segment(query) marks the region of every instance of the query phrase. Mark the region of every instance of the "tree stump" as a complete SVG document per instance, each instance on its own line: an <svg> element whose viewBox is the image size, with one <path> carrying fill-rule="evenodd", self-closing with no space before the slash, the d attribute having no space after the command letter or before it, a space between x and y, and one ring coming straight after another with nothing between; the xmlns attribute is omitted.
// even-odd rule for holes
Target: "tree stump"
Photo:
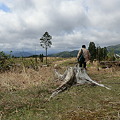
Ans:
<svg viewBox="0 0 120 120"><path fill-rule="evenodd" d="M49 99L50 99L55 96L59 93L62 92L67 89L71 87L71 86L76 84L81 85L86 84L95 85L106 88L106 89L110 90L111 89L102 84L97 83L97 82L92 80L88 75L85 69L80 67L77 65L74 67L70 67L65 71L63 75L57 72L56 68L55 71L55 75L58 79L63 81L63 83L56 89L55 90L52 94Z"/></svg>

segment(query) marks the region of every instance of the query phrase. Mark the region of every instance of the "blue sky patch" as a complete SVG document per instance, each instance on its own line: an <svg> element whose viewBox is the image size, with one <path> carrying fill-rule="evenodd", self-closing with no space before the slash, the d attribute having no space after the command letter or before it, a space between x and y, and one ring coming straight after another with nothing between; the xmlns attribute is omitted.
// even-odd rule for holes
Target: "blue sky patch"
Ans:
<svg viewBox="0 0 120 120"><path fill-rule="evenodd" d="M0 3L0 10L3 10L5 12L10 12L10 8L5 5L6 4Z"/></svg>

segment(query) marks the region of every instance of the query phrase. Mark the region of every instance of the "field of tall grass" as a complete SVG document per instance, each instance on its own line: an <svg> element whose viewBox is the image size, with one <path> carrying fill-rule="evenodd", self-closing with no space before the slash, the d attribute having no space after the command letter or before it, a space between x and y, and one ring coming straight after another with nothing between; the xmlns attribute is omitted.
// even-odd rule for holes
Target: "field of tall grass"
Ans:
<svg viewBox="0 0 120 120"><path fill-rule="evenodd" d="M57 69L62 73L64 72L66 68L75 65L76 59L74 58L65 59L61 58L48 58L49 65L48 67L39 65L37 70L30 68L25 67L25 62L22 67L19 67L15 70L0 73L0 120L119 120L120 118L120 68L101 69L97 70L97 66L89 63L87 72L92 79L107 86L111 88L111 91L104 88L97 86L84 85L78 86L73 86L69 89L59 94L53 98L49 102L48 100L51 94L62 82L56 79L54 75L54 65L56 64L58 65Z"/></svg>

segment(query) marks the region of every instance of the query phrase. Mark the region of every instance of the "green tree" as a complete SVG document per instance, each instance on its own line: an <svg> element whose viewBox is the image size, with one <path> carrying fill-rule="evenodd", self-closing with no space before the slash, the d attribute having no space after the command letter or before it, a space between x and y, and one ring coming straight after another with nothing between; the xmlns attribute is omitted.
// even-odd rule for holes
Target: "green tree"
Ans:
<svg viewBox="0 0 120 120"><path fill-rule="evenodd" d="M100 46L96 48L96 59L100 62L103 58L103 48L101 48Z"/></svg>
<svg viewBox="0 0 120 120"><path fill-rule="evenodd" d="M40 46L44 48L45 48L46 52L46 65L47 63L47 53L48 47L51 47L52 43L50 40L52 39L52 35L51 37L48 32L45 32L43 36L42 37L41 39L40 37Z"/></svg>
<svg viewBox="0 0 120 120"><path fill-rule="evenodd" d="M105 60L107 57L108 51L106 47L104 47L103 50L103 59Z"/></svg>
<svg viewBox="0 0 120 120"><path fill-rule="evenodd" d="M97 47L96 50L96 59L99 60L99 47Z"/></svg>
<svg viewBox="0 0 120 120"><path fill-rule="evenodd" d="M102 48L100 46L96 48L96 58L99 62L106 59L107 58L107 54L108 52L106 47Z"/></svg>
<svg viewBox="0 0 120 120"><path fill-rule="evenodd" d="M104 59L103 54L103 48L100 47L99 54L99 61L102 61Z"/></svg>
<svg viewBox="0 0 120 120"><path fill-rule="evenodd" d="M88 49L91 55L91 60L92 62L95 58L96 60L96 47L94 42L90 42L89 45Z"/></svg>

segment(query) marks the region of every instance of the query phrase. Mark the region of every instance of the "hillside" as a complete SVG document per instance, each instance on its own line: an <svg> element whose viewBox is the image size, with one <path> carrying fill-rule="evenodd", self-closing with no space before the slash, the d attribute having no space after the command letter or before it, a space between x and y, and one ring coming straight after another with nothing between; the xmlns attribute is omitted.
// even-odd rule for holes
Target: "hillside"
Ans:
<svg viewBox="0 0 120 120"><path fill-rule="evenodd" d="M120 55L120 44L117 45L112 46L108 46L107 48L109 52L110 51L114 50L115 53Z"/></svg>
<svg viewBox="0 0 120 120"><path fill-rule="evenodd" d="M78 52L78 50L73 50L75 51L64 51L56 54L52 54L48 56L50 57L61 57L65 58L70 57L76 57Z"/></svg>
<svg viewBox="0 0 120 120"><path fill-rule="evenodd" d="M78 52L78 50L73 50L75 51L65 51L55 54L50 54L49 57L61 57L65 58L70 57L76 57ZM109 46L107 47L108 51L114 51L115 53L120 55L120 44L112 46Z"/></svg>

